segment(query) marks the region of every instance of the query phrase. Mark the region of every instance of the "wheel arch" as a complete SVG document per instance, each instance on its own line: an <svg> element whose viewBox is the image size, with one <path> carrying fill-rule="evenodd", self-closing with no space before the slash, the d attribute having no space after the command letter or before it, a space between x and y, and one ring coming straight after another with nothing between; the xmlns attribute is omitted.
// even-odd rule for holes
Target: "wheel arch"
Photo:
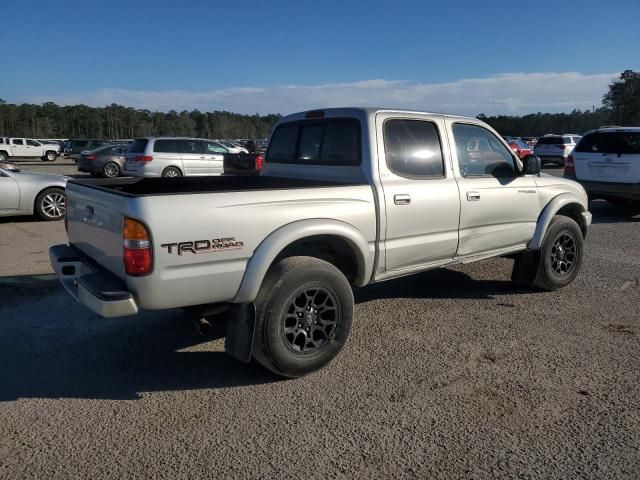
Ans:
<svg viewBox="0 0 640 480"><path fill-rule="evenodd" d="M279 228L264 239L256 249L247 264L240 287L233 301L235 303L252 302L256 297L268 270L276 262L283 258L301 255L315 257L332 263L343 272L353 286L363 286L368 282L373 268L373 244L367 241L362 233L354 227L341 221L325 219L295 221L294 222Z"/></svg>
<svg viewBox="0 0 640 480"><path fill-rule="evenodd" d="M47 186L40 188L35 194L32 201L31 206L32 209L31 214L33 214L37 211L36 206L38 199L43 192L50 189L55 189L62 190L65 194L66 197L66 188L65 186L57 185L47 185Z"/></svg>
<svg viewBox="0 0 640 480"><path fill-rule="evenodd" d="M184 175L184 170L181 165L180 165L173 163L169 165L168 165L162 169L161 173L161 177L167 169L173 168L178 170L183 177Z"/></svg>
<svg viewBox="0 0 640 480"><path fill-rule="evenodd" d="M586 216L587 208L585 204L577 197L569 193L563 193L553 198L544 208L538 218L534 235L527 246L531 250L538 250L541 246L546 232L552 220L555 215L563 215L573 219L579 226L582 232L583 238L586 238L589 221Z"/></svg>

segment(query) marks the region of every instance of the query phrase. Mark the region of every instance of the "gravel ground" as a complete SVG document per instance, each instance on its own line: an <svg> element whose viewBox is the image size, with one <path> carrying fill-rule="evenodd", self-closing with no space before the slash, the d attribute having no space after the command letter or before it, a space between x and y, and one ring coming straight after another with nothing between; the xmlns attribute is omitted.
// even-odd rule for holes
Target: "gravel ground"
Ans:
<svg viewBox="0 0 640 480"><path fill-rule="evenodd" d="M345 349L328 368L305 378L283 382L256 365L238 363L225 355L219 329L209 338L197 337L182 311L148 312L125 319L101 320L68 297L50 274L44 253L50 244L65 240L62 223L2 220L0 226L0 478L385 478L640 478L640 216L593 201L594 225L590 230L582 272L573 284L561 292L543 293L515 288L509 281L512 260L497 259L431 272L358 289L353 331Z"/></svg>

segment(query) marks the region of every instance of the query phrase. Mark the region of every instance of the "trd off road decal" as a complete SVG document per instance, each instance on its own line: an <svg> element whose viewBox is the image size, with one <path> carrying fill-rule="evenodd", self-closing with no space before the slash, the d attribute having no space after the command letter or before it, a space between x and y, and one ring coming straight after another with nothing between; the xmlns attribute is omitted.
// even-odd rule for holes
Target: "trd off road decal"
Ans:
<svg viewBox="0 0 640 480"><path fill-rule="evenodd" d="M240 241L236 241L234 237L230 237L226 238L208 239L201 240L170 243L161 244L161 248L167 248L167 253L172 254L182 255L186 253L196 254L211 253L242 249L245 245Z"/></svg>

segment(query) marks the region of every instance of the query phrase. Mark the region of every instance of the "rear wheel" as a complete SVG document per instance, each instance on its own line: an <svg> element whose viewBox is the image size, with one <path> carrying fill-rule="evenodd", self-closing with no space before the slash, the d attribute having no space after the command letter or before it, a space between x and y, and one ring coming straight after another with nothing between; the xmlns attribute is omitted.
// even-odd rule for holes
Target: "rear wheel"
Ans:
<svg viewBox="0 0 640 480"><path fill-rule="evenodd" d="M182 173L178 168L174 167L168 167L163 170L163 171L161 175L162 177L169 178L173 178L182 177Z"/></svg>
<svg viewBox="0 0 640 480"><path fill-rule="evenodd" d="M107 178L114 178L119 176L120 174L120 167L117 163L110 161L105 164L102 169L102 175Z"/></svg>
<svg viewBox="0 0 640 480"><path fill-rule="evenodd" d="M263 366L279 375L287 377L299 377L324 367L339 353L348 338L352 321L354 302L351 287L343 273L331 264L317 258L300 256L286 258L277 263L269 270L256 300L256 329L253 356Z"/></svg>
<svg viewBox="0 0 640 480"><path fill-rule="evenodd" d="M2 151L0 151L0 162L5 162L7 159L8 158L6 152Z"/></svg>
<svg viewBox="0 0 640 480"><path fill-rule="evenodd" d="M57 188L47 188L40 193L36 198L35 207L36 214L40 219L48 221L60 220L65 216L66 210L66 194L64 190Z"/></svg>

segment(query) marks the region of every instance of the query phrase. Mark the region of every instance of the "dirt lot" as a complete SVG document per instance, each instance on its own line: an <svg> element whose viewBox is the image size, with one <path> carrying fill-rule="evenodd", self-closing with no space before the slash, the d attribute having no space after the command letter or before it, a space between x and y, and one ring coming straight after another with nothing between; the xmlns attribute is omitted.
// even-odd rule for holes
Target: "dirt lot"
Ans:
<svg viewBox="0 0 640 480"><path fill-rule="evenodd" d="M62 223L34 222L30 219L0 220L0 478L384 478L640 478L640 217L601 202L591 202L595 221L587 241L583 270L574 284L561 292L545 293L517 289L509 281L512 260L498 259L423 274L359 289L353 331L347 346L329 368L300 380L280 381L256 365L238 363L224 355L219 332L208 338L197 337L182 311L147 312L132 318L101 320L68 297L50 274L45 253L50 244L65 241ZM37 168L69 170L59 163Z"/></svg>

